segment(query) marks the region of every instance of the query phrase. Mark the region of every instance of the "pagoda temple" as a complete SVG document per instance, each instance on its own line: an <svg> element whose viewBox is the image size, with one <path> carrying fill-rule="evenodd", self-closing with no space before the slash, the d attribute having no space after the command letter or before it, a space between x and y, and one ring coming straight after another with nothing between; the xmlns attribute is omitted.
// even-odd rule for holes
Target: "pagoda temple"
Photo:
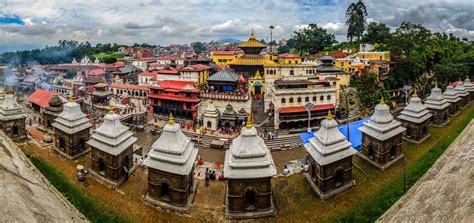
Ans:
<svg viewBox="0 0 474 223"><path fill-rule="evenodd" d="M276 63L267 56L269 55L261 55L261 51L266 48L265 44L257 40L255 36L253 30L248 40L238 45L238 47L245 53L241 56L236 58L229 62L230 68L234 69L237 74L243 74L246 79L253 77L258 71L263 74L264 72L264 65L272 65Z"/></svg>
<svg viewBox="0 0 474 223"><path fill-rule="evenodd" d="M409 104L403 109L398 117L398 119L402 122L402 126L406 128L405 135L402 137L406 140L413 143L420 143L427 139L430 135L429 130L430 119L432 115L429 111L426 106L422 104L421 100L418 96L415 89L414 95L411 98Z"/></svg>
<svg viewBox="0 0 474 223"><path fill-rule="evenodd" d="M188 212L197 188L198 181L194 179L194 167L198 153L198 149L194 147L194 143L186 136L182 132L179 124L174 122L173 116L171 114L168 123L164 126L162 135L156 140L152 146L147 158L145 159L144 164L148 169L148 192L145 199L154 204L167 208L182 212Z"/></svg>
<svg viewBox="0 0 474 223"><path fill-rule="evenodd" d="M362 151L359 156L369 162L369 163L382 170L387 168L394 163L403 157L402 148L402 134L406 129L402 127L400 122L396 121L390 113L389 106L384 103L383 96L381 102L375 107L375 111L368 121L364 122L364 125L358 129L362 132Z"/></svg>
<svg viewBox="0 0 474 223"><path fill-rule="evenodd" d="M431 125L435 127L442 127L449 122L448 115L448 108L450 104L449 103L444 97L442 93L440 88L438 88L437 83L434 88L431 91L431 93L429 97L428 96L425 102L425 105L432 114L433 116L432 115Z"/></svg>
<svg viewBox="0 0 474 223"><path fill-rule="evenodd" d="M474 87L470 79L468 78L470 77L466 77L466 78L463 85L464 86L466 90L469 94L467 98L467 101L471 101L474 100Z"/></svg>
<svg viewBox="0 0 474 223"><path fill-rule="evenodd" d="M90 129L91 125L86 115L82 112L79 104L74 101L71 95L70 101L63 105L62 111L57 117L52 125L54 127L55 135L55 149L56 151L70 159L74 159L88 152L89 150L86 145L86 143L90 138Z"/></svg>
<svg viewBox="0 0 474 223"><path fill-rule="evenodd" d="M220 118L220 122L221 126L227 127L233 127L233 129L236 125L237 119L237 114L233 108L231 104L227 104L226 108L225 109Z"/></svg>
<svg viewBox="0 0 474 223"><path fill-rule="evenodd" d="M219 112L215 106L214 105L212 101L211 101L205 111L203 115L203 124L207 129L212 130L217 130L219 122L220 116Z"/></svg>
<svg viewBox="0 0 474 223"><path fill-rule="evenodd" d="M448 113L450 116L454 116L458 114L459 114L460 110L459 103L461 100L457 93L452 86L447 86L447 87L444 93L443 94L444 98L450 103L450 106L448 108Z"/></svg>
<svg viewBox="0 0 474 223"><path fill-rule="evenodd" d="M276 214L276 209L274 206L271 182L272 178L276 173L275 166L270 152L265 144L263 139L257 135L257 131L248 116L247 125L241 129L241 134L233 140L229 150L226 151L224 166L224 175L227 179L225 203L225 217L233 219L239 219L272 216Z"/></svg>
<svg viewBox="0 0 474 223"><path fill-rule="evenodd" d="M109 95L111 95L111 94L107 89L109 85L105 83L98 83L94 85L94 90L92 93L92 99L93 103L106 103L106 101Z"/></svg>
<svg viewBox="0 0 474 223"><path fill-rule="evenodd" d="M305 177L309 183L311 187L321 199L326 199L349 188L353 185L352 180L352 156L358 152L350 145L352 145L339 130L337 127L338 123L333 119L330 110L327 117L327 118L321 122L321 127L314 135L307 144L304 145L309 154L309 158L308 162L309 166L309 171L305 173Z"/></svg>
<svg viewBox="0 0 474 223"><path fill-rule="evenodd" d="M19 140L24 139L28 136L26 134L25 125L26 115L21 105L19 105L12 91L9 91L5 96L3 101L0 107L0 124L1 130L3 130L8 136L14 140Z"/></svg>
<svg viewBox="0 0 474 223"><path fill-rule="evenodd" d="M52 123L53 125L54 121L62 111L63 109L63 102L56 92L48 103L48 105L43 112L43 116L42 123L46 128L52 128Z"/></svg>
<svg viewBox="0 0 474 223"><path fill-rule="evenodd" d="M462 83L461 81L457 83L455 88L454 89L457 94L460 98L461 99L459 103L459 107L462 109L466 107L467 106L468 96L469 98L469 93L464 86L463 81Z"/></svg>
<svg viewBox="0 0 474 223"><path fill-rule="evenodd" d="M131 172L133 165L133 145L137 140L127 126L123 125L120 121L120 115L114 113L112 106L110 106L109 113L104 116L104 122L101 126L97 128L95 132L87 143L91 149L91 172L101 180L114 186L118 186L126 180Z"/></svg>

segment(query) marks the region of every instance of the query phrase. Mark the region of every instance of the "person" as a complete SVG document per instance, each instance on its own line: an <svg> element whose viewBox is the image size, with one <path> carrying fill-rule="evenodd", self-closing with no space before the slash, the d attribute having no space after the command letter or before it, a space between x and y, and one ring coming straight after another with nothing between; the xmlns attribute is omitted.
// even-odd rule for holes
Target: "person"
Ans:
<svg viewBox="0 0 474 223"><path fill-rule="evenodd" d="M205 185L208 186L209 186L209 177L210 177L208 168L206 168L205 175Z"/></svg>
<svg viewBox="0 0 474 223"><path fill-rule="evenodd" d="M215 171L212 171L211 175L211 179L214 180L216 180L216 176Z"/></svg>

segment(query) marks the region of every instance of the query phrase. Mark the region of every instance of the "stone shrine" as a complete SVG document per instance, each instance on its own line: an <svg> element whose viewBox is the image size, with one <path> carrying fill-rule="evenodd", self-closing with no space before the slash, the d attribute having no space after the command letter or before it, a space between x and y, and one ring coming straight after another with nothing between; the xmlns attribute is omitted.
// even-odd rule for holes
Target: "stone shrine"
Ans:
<svg viewBox="0 0 474 223"><path fill-rule="evenodd" d="M427 139L430 135L429 130L429 126L432 115L427 108L421 101L421 99L417 96L415 88L415 92L408 105L403 109L398 117L398 119L402 122L402 126L406 128L406 131L403 137L406 140L413 143L420 143Z"/></svg>
<svg viewBox="0 0 474 223"><path fill-rule="evenodd" d="M447 86L447 87L444 93L443 94L444 98L450 103L450 106L448 108L448 114L451 116L455 116L459 114L460 110L459 103L461 100L457 93L452 86Z"/></svg>
<svg viewBox="0 0 474 223"><path fill-rule="evenodd" d="M48 103L48 108L47 106L43 112L43 114L42 125L46 127L47 128L53 128L52 123L53 125L54 121L62 111L63 109L63 102L59 96L55 93Z"/></svg>
<svg viewBox="0 0 474 223"><path fill-rule="evenodd" d="M241 129L241 134L231 142L230 149L226 151L224 167L224 175L227 180L225 200L225 214L226 218L235 219L242 219L272 216L276 214L276 209L274 205L272 188L271 184L272 178L276 173L276 169L270 152L265 144L263 139L257 135L257 130L252 124L249 116L247 121L247 125Z"/></svg>
<svg viewBox="0 0 474 223"><path fill-rule="evenodd" d="M63 105L62 111L57 117L52 125L54 127L55 135L55 145L54 149L62 155L70 159L74 159L88 152L89 150L86 143L90 138L90 131L91 125L86 115L82 112L79 104L74 101L71 95L70 101Z"/></svg>
<svg viewBox="0 0 474 223"><path fill-rule="evenodd" d="M318 195L322 199L326 199L344 191L351 187L353 185L352 178L352 158L357 152L351 145L351 144L339 130L337 126L339 125L332 117L330 110L327 117L328 118L321 122L321 127L314 135L307 144L304 145L309 154L309 158L308 162L309 166L308 172L303 174L311 187Z"/></svg>
<svg viewBox="0 0 474 223"><path fill-rule="evenodd" d="M25 129L25 125L26 115L21 105L19 105L12 91L8 91L8 93L6 94L2 103L0 106L0 127L8 136L14 140L19 140L27 138L26 130Z"/></svg>
<svg viewBox="0 0 474 223"><path fill-rule="evenodd" d="M369 162L369 163L382 170L387 168L394 163L403 157L402 148L402 134L406 129L402 127L400 122L396 121L390 113L389 106L385 104L383 98L378 105L376 105L374 113L367 122L363 122L364 125L358 129L362 132L362 151L359 156Z"/></svg>
<svg viewBox="0 0 474 223"><path fill-rule="evenodd" d="M120 115L114 113L112 106L110 106L109 113L104 116L104 122L101 126L97 128L95 132L87 143L91 149L91 171L97 178L113 186L118 186L127 180L133 169L133 145L137 140L127 126L123 125L120 121Z"/></svg>
<svg viewBox="0 0 474 223"><path fill-rule="evenodd" d="M431 91L431 93L429 97L428 96L425 102L425 105L432 114L433 115L431 121L431 126L438 127L442 127L448 123L449 122L448 115L448 108L450 104L449 103L444 97L442 93L440 88L438 88L437 83L434 88Z"/></svg>
<svg viewBox="0 0 474 223"><path fill-rule="evenodd" d="M193 178L195 163L198 153L198 149L194 147L194 143L186 136L182 132L179 124L174 122L173 116L171 114L168 123L164 126L162 135L156 140L152 146L147 158L145 159L144 164L148 169L148 192L146 195L146 200L154 204L181 212L188 212L197 188L198 181Z"/></svg>

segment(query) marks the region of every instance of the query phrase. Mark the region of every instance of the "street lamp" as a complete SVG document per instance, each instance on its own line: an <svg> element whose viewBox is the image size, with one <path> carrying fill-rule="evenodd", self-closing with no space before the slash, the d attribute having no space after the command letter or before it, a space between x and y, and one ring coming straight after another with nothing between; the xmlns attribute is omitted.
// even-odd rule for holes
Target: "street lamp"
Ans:
<svg viewBox="0 0 474 223"><path fill-rule="evenodd" d="M272 31L274 28L274 26L272 25L269 27L270 31L270 53L273 53L272 48L272 40L273 42L272 37Z"/></svg>
<svg viewBox="0 0 474 223"><path fill-rule="evenodd" d="M308 113L308 127L307 132L311 132L311 124L310 126L311 118L311 111L314 107L314 105L310 102L309 102L304 106Z"/></svg>
<svg viewBox="0 0 474 223"><path fill-rule="evenodd" d="M345 98L346 110L346 125L347 135L348 141L350 141L350 137L349 122L349 116L350 112L348 100L347 93L344 86L341 86L341 89L343 93Z"/></svg>

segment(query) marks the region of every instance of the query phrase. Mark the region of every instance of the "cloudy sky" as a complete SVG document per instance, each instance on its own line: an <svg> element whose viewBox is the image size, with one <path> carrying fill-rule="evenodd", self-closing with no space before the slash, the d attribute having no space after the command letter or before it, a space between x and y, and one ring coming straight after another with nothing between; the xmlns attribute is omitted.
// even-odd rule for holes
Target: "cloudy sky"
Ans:
<svg viewBox="0 0 474 223"><path fill-rule="evenodd" d="M146 42L152 44L188 43L194 41L206 41L230 38L245 40L253 28L258 38L266 39L269 35L268 26L274 25L274 39L288 38L294 30L310 23L317 23L335 35L340 42L346 39L346 28L344 24L345 11L349 4L355 0L202 0L54 0L0 0L0 51L41 47L47 44L51 45L62 39L72 39L94 43L114 42L128 44ZM398 27L402 21L420 23L434 31L441 31L453 33L460 37L474 38L474 0L364 0L368 10L368 20L385 23L392 27Z"/></svg>

